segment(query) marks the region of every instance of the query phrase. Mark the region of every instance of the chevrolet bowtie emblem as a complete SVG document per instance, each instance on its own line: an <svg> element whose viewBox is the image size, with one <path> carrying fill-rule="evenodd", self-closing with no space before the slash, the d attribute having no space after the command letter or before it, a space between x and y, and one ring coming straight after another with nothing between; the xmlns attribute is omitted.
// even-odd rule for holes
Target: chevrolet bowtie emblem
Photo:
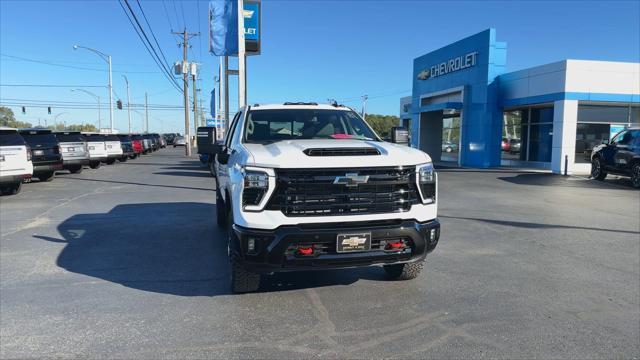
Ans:
<svg viewBox="0 0 640 360"><path fill-rule="evenodd" d="M343 247L345 245L349 247L356 247L362 245L366 243L366 238L364 238L355 236L353 237L349 237L342 240Z"/></svg>
<svg viewBox="0 0 640 360"><path fill-rule="evenodd" d="M356 174L358 173L348 173L344 175L346 176L337 176L334 181L333 184L342 184L348 186L356 186L359 184L363 184L368 182L369 176L361 175Z"/></svg>

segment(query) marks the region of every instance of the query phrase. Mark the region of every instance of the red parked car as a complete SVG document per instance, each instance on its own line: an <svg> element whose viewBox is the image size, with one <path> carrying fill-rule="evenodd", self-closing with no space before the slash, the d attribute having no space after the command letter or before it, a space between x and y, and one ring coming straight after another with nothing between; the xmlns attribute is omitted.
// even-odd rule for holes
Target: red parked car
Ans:
<svg viewBox="0 0 640 360"><path fill-rule="evenodd" d="M134 152L133 158L139 157L143 152L143 145L142 143L143 139L141 135L131 135L132 143L132 145Z"/></svg>

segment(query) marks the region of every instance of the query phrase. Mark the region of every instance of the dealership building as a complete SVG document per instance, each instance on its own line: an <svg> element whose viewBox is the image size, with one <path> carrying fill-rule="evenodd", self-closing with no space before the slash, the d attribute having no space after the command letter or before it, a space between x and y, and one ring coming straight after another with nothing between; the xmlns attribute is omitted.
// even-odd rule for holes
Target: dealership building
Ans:
<svg viewBox="0 0 640 360"><path fill-rule="evenodd" d="M507 43L496 41L496 29L489 29L414 59L412 95L400 100L401 125L410 130L411 146L428 152L436 162L452 162L461 166L482 168L504 166L528 167L549 169L556 173L582 173L590 171L589 157L592 148L626 127L640 124L640 63L580 60L565 60L507 73Z"/></svg>

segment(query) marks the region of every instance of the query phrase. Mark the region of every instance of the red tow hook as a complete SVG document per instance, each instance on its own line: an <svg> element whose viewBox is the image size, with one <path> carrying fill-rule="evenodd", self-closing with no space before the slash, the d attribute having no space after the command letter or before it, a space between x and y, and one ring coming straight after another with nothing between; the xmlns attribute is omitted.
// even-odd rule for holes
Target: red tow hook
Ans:
<svg viewBox="0 0 640 360"><path fill-rule="evenodd" d="M299 255L312 255L314 250L313 247L299 247L297 250Z"/></svg>
<svg viewBox="0 0 640 360"><path fill-rule="evenodd" d="M401 241L393 241L395 242L391 242L387 243L388 249L401 249L403 246L404 248L404 243Z"/></svg>

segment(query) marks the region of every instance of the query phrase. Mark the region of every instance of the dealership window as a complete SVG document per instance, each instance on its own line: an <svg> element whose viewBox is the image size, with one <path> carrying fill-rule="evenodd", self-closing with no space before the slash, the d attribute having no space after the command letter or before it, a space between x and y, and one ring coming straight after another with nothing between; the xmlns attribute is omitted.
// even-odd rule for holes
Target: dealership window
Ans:
<svg viewBox="0 0 640 360"><path fill-rule="evenodd" d="M504 112L503 117L503 124L501 144L501 149L502 159L509 160L531 161L538 162L551 162L553 127L553 107L536 107L534 108L526 108L516 109Z"/></svg>
<svg viewBox="0 0 640 360"><path fill-rule="evenodd" d="M459 112L453 111L449 113L445 109L443 116L442 137L441 160L444 161L458 162L459 153L460 135L461 121Z"/></svg>
<svg viewBox="0 0 640 360"><path fill-rule="evenodd" d="M605 141L609 141L618 133L628 126L637 125L640 123L640 107L634 106L615 106L597 105L579 104L578 109L576 138L575 155L575 163L589 163L591 154L593 147Z"/></svg>

